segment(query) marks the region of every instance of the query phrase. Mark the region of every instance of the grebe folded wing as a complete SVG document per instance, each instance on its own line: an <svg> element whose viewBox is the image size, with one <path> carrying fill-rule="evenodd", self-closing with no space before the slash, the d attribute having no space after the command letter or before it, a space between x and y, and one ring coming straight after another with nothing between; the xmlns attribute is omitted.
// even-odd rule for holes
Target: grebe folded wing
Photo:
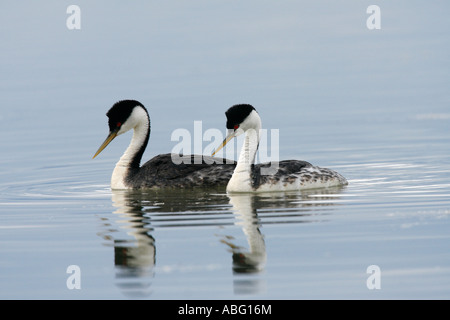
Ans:
<svg viewBox="0 0 450 320"><path fill-rule="evenodd" d="M174 155L169 153L158 155L147 162L135 172L130 174L128 178L128 184L135 188L158 188L175 187L180 188L201 186L199 187L226 186L231 176L237 162L229 160L224 161L220 158L197 155L183 155L180 159L177 154L177 160L181 159L183 161L178 164L173 161Z"/></svg>
<svg viewBox="0 0 450 320"><path fill-rule="evenodd" d="M277 183L281 181L287 181L291 175L299 172L304 168L313 166L309 162L298 160L285 160L277 162L269 162L258 164L254 164L251 169L252 184L254 187L259 186L262 184ZM273 174L264 174L260 172L265 169L267 173L271 172Z"/></svg>

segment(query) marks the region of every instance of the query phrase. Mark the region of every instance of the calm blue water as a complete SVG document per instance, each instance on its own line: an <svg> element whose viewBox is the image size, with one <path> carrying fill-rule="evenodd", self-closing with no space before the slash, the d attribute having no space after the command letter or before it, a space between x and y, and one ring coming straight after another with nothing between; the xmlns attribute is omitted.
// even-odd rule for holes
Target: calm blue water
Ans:
<svg viewBox="0 0 450 320"><path fill-rule="evenodd" d="M169 1L159 4L111 4L107 1L81 2L81 30L68 30L66 24L68 2L50 1L43 3L23 2L0 5L0 131L0 298L5 299L336 299L450 299L450 174L449 43L448 4L440 0L432 6L413 1L377 2L381 9L381 30L369 30L366 26L368 1L310 3L261 1ZM181 127L193 132L194 121L202 121L203 129L216 128L225 131L225 109L236 103L251 103L258 109L266 129L280 129L280 159L301 159L339 171L350 181L346 188L289 193L231 196L223 190L112 192L108 184L115 163L129 143L130 134L119 137L93 161L92 156L108 133L106 111L115 101L127 98L137 99L149 108L153 131L144 159L169 151L178 143L170 140L173 130ZM78 266L80 289L68 289L68 266ZM378 266L379 274L366 273L368 266ZM380 288L368 289L377 282Z"/></svg>

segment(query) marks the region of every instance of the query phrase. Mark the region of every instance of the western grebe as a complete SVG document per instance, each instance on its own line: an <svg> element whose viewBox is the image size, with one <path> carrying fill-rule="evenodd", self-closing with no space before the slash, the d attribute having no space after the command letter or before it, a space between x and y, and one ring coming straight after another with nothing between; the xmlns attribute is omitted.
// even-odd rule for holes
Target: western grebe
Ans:
<svg viewBox="0 0 450 320"><path fill-rule="evenodd" d="M177 155L169 153L156 156L140 167L140 162L148 142L150 134L150 120L147 110L138 100L123 100L114 104L107 113L110 132L106 139L95 154L94 159L115 137L133 129L134 131L132 139L128 147L114 168L111 179L111 189L120 189L160 188L171 187L192 187L201 186L206 187L226 185L230 178L236 165L235 161L200 155ZM174 155L181 164L176 164L172 161Z"/></svg>
<svg viewBox="0 0 450 320"><path fill-rule="evenodd" d="M261 121L260 117L255 108L248 104L241 104L233 106L226 111L228 135L219 147L213 153L213 155L222 148L233 138L245 132L245 138L236 167L230 180L227 185L227 192L255 192L286 191L338 186L348 184L346 179L338 173L332 170L311 165L309 162L297 160L286 160L278 162L265 163L256 165L254 163L260 137Z"/></svg>

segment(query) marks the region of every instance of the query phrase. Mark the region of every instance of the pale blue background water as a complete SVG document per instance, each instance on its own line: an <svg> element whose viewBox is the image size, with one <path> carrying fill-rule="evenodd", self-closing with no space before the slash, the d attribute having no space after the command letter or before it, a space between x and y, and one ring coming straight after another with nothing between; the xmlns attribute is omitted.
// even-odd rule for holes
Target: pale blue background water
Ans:
<svg viewBox="0 0 450 320"><path fill-rule="evenodd" d="M407 298L450 298L450 177L449 40L448 3L444 1L338 1L179 1L119 3L78 1L81 11L81 30L68 30L66 25L68 1L12 2L0 3L0 153L0 297L4 299L119 299L137 296L150 299L194 299ZM280 129L280 159L302 159L337 170L349 179L350 185L344 189L240 199L240 208L221 190L208 190L195 193L111 193L108 182L114 165L129 141L129 135L118 138L96 160L90 159L107 134L106 111L115 101L127 98L137 99L148 107L152 121L152 136L144 159L169 151L176 143L169 139L174 128L193 129L194 120L203 120L203 128L225 128L224 110L236 103L252 103L260 112L264 127ZM232 247L251 248L248 242L261 245L266 258L261 272L246 274L233 272ZM367 9L372 3L381 6L381 30L366 29ZM81 290L68 290L66 267L75 264L81 268ZM366 268L377 264L381 270L381 290L368 290Z"/></svg>

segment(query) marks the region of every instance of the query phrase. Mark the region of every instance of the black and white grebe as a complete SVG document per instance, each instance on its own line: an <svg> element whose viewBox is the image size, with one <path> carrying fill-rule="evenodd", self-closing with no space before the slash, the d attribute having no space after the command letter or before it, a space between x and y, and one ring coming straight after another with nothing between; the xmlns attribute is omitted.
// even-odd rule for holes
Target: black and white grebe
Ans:
<svg viewBox="0 0 450 320"><path fill-rule="evenodd" d="M286 191L308 189L348 185L347 180L340 174L332 170L315 166L306 161L294 160L286 160L278 162L265 163L255 165L254 162L260 139L261 120L259 115L255 108L248 104L241 104L233 106L226 111L228 135L219 147L213 153L213 155L222 148L233 138L245 132L245 137L236 167L230 180L227 185L227 192L261 192Z"/></svg>
<svg viewBox="0 0 450 320"><path fill-rule="evenodd" d="M115 137L133 129L134 131L132 139L128 147L114 168L111 179L111 189L132 189L177 187L175 188L199 187L226 186L236 165L234 161L200 155L183 155L181 159L177 154L177 164L172 161L172 153L157 155L140 167L141 159L149 140L150 132L150 119L146 108L139 102L135 100L124 100L115 103L107 113L109 128L110 132L106 139L95 154L94 159Z"/></svg>

